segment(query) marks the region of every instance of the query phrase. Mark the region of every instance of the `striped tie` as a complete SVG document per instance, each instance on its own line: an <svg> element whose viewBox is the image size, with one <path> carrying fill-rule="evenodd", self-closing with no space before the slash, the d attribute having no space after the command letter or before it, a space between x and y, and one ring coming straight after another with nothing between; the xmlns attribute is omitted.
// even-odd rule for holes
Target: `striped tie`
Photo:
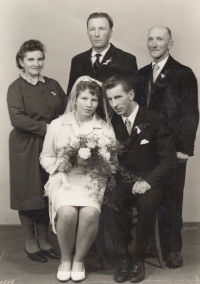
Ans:
<svg viewBox="0 0 200 284"><path fill-rule="evenodd" d="M95 57L96 55L96 59L93 65L93 70L96 74L100 66L100 62L99 59L101 55L102 54L96 54Z"/></svg>

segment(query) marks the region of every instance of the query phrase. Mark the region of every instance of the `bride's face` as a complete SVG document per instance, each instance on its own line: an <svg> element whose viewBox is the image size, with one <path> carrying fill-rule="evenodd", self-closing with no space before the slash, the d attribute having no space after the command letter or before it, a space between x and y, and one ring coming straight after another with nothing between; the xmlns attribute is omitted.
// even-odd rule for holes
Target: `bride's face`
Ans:
<svg viewBox="0 0 200 284"><path fill-rule="evenodd" d="M79 118L86 119L92 116L92 115L95 111L98 105L98 99L97 95L94 95L90 93L88 89L84 90L86 91L80 91L80 92L77 98L76 103L76 112Z"/></svg>

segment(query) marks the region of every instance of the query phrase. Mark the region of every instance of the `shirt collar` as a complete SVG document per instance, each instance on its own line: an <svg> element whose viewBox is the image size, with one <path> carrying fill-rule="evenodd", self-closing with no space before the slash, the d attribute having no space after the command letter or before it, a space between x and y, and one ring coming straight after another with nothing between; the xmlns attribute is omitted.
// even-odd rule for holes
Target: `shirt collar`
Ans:
<svg viewBox="0 0 200 284"><path fill-rule="evenodd" d="M93 57L97 54L101 54L101 56L105 56L105 55L109 49L111 45L110 46L110 42L108 46L106 49L105 49L100 53L96 52L93 48L92 51L91 57Z"/></svg>
<svg viewBox="0 0 200 284"><path fill-rule="evenodd" d="M159 70L160 72L162 70L167 61L169 57L169 54L167 57L158 63L157 63L153 61L152 64L152 69L155 64L156 64L160 67Z"/></svg>
<svg viewBox="0 0 200 284"><path fill-rule="evenodd" d="M135 108L128 118L131 123L132 127L133 126L137 113L139 109L139 105L135 102L136 106ZM124 124L125 122L125 121L127 117L123 116L122 117Z"/></svg>
<svg viewBox="0 0 200 284"><path fill-rule="evenodd" d="M38 81L42 81L40 82L45 83L45 81L44 77L40 74L39 73L38 80L35 80L29 77L28 77L24 72L19 75L19 76L23 78L24 80L33 85L36 85Z"/></svg>

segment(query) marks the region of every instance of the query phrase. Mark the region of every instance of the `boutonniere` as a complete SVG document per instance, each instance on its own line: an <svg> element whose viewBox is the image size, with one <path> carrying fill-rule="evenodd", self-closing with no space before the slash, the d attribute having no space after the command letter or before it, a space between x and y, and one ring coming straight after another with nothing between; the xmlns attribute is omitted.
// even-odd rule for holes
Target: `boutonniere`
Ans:
<svg viewBox="0 0 200 284"><path fill-rule="evenodd" d="M140 134L142 130L143 130L151 124L143 123L138 126L135 126L133 130L133 131L137 131L137 134Z"/></svg>
<svg viewBox="0 0 200 284"><path fill-rule="evenodd" d="M161 79L165 78L167 74L170 70L169 68L168 70L167 70L163 73L159 74L161 75Z"/></svg>
<svg viewBox="0 0 200 284"><path fill-rule="evenodd" d="M56 93L52 91L51 90L51 94L54 94L52 95L56 96Z"/></svg>
<svg viewBox="0 0 200 284"><path fill-rule="evenodd" d="M112 62L112 57L110 57L107 61L102 64L103 65L107 65Z"/></svg>

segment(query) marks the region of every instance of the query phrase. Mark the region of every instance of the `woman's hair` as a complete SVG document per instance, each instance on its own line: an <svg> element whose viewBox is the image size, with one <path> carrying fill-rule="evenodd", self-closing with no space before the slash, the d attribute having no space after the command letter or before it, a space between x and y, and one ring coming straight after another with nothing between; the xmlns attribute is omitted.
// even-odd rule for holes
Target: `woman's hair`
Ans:
<svg viewBox="0 0 200 284"><path fill-rule="evenodd" d="M76 87L76 99L77 99L81 91L89 90L90 94L95 95L97 96L98 100L98 105L96 111L96 113L100 115L102 117L103 100L102 87L99 85L94 81L80 81Z"/></svg>
<svg viewBox="0 0 200 284"><path fill-rule="evenodd" d="M23 68L20 63L20 60L23 60L27 52L36 51L40 50L43 54L43 58L45 59L45 46L38 40L29 40L25 42L24 42L20 48L16 55L16 64L19 69L23 69Z"/></svg>

